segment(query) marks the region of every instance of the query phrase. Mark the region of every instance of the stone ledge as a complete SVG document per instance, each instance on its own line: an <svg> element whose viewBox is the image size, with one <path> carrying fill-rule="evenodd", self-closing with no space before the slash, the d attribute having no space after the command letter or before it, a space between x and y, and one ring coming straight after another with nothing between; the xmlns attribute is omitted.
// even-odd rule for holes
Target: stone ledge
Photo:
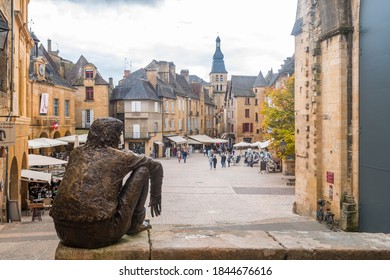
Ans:
<svg viewBox="0 0 390 280"><path fill-rule="evenodd" d="M339 232L308 232L286 231L225 231L178 229L171 230L143 232L134 236L124 236L118 244L98 249L81 249L68 247L59 243L54 259L61 260L197 260L283 260L289 259L302 260L325 260L329 259L340 260L373 259L390 259L390 234L351 233Z"/></svg>

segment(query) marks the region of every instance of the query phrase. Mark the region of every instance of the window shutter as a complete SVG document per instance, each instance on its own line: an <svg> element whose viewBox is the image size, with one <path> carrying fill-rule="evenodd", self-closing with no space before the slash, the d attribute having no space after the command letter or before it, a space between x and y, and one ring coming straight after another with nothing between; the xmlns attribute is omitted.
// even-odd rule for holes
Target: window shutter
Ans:
<svg viewBox="0 0 390 280"><path fill-rule="evenodd" d="M248 124L250 125L250 131L252 134L253 130L253 123Z"/></svg>
<svg viewBox="0 0 390 280"><path fill-rule="evenodd" d="M82 110L82 128L85 128L86 126L86 114L85 110Z"/></svg>
<svg viewBox="0 0 390 280"><path fill-rule="evenodd" d="M94 120L94 110L90 110L90 124L91 126Z"/></svg>

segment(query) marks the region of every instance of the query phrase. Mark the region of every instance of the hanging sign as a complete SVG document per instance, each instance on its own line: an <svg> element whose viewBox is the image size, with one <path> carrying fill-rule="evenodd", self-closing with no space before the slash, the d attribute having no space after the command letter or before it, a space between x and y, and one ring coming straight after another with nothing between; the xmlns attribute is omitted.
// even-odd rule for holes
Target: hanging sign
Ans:
<svg viewBox="0 0 390 280"><path fill-rule="evenodd" d="M15 123L13 122L0 122L0 146L11 146L15 145L15 138L16 140L15 133Z"/></svg>
<svg viewBox="0 0 390 280"><path fill-rule="evenodd" d="M47 93L42 93L41 96L40 113L41 114L47 114L48 110L49 94Z"/></svg>

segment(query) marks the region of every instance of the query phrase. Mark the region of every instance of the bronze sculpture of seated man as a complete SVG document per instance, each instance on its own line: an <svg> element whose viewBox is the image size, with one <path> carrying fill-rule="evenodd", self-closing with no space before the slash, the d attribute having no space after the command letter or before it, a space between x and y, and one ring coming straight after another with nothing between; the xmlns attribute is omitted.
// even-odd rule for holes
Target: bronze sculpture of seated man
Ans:
<svg viewBox="0 0 390 280"><path fill-rule="evenodd" d="M161 211L161 196L163 171L161 163L148 157L136 154L130 151L119 150L120 136L123 129L123 124L120 120L113 118L100 118L95 120L91 126L85 145L77 147L71 152L66 170L49 214L53 218L58 237L64 245L81 248L97 248L107 246L116 243L125 234L134 234L152 227L145 220L146 211L145 206L148 194L150 181L150 204L152 217L160 215ZM131 171L130 177L122 184L124 177Z"/></svg>

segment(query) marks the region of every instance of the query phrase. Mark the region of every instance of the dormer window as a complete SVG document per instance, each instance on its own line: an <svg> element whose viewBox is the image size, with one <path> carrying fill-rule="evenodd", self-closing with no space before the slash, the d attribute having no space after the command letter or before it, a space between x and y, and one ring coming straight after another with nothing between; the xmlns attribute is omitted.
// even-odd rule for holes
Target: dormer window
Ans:
<svg viewBox="0 0 390 280"><path fill-rule="evenodd" d="M93 79L93 73L94 75L93 70L85 70L85 78L88 79Z"/></svg>

